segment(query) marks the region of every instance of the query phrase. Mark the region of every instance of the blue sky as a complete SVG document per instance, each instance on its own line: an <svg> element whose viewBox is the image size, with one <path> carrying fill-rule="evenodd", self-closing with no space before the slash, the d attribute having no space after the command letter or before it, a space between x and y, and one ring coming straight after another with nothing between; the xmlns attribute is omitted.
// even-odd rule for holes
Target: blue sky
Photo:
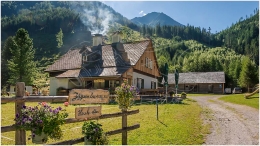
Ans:
<svg viewBox="0 0 260 146"><path fill-rule="evenodd" d="M202 27L207 28L211 27L211 32L213 33L218 32L229 27L232 23L236 23L241 17L246 18L246 15L249 16L254 13L254 9L259 8L259 1L101 1L111 7L116 11L120 13L124 16L129 19L136 17L140 17L148 13L155 12L162 12L166 14L175 20L184 25L189 24L198 27L198 26Z"/></svg>

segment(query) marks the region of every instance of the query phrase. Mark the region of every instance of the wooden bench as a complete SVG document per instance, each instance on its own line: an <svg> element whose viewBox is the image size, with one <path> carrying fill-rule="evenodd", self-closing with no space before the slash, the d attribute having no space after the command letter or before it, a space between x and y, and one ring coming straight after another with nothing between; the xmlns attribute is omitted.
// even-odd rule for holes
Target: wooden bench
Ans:
<svg viewBox="0 0 260 146"><path fill-rule="evenodd" d="M144 95L157 95L159 93L159 89L141 89L139 93L139 94Z"/></svg>

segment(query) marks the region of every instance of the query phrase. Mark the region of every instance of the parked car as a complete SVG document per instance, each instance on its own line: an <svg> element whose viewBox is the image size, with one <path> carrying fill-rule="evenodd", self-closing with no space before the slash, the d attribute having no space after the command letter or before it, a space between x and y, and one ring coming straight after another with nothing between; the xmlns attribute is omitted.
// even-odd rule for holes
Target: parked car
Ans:
<svg viewBox="0 0 260 146"><path fill-rule="evenodd" d="M233 92L233 94L242 93L242 89L239 87L235 87L233 90L232 94Z"/></svg>

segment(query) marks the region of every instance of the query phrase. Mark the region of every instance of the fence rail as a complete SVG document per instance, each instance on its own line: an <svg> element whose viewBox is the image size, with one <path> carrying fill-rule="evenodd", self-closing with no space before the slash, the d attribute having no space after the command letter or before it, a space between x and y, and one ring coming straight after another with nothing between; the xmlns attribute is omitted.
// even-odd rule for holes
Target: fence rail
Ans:
<svg viewBox="0 0 260 146"><path fill-rule="evenodd" d="M88 120L104 119L118 117L120 117L124 114L121 112L117 112L119 113L105 114L102 115L98 118L89 118ZM5 126L1 127L1 133L9 132L11 131L15 131L15 125L11 125L9 126ZM84 119L79 119L71 118L67 118L65 122L66 124L73 123L87 121ZM139 113L139 109L135 110L129 111L127 111L127 115L130 115Z"/></svg>
<svg viewBox="0 0 260 146"><path fill-rule="evenodd" d="M67 102L68 100L68 96L23 96L25 91L24 90L25 84L22 82L18 82L16 85L16 96L14 97L2 97L1 99L1 103L15 102L15 113L20 113L22 108L26 101L27 102ZM127 127L127 115L131 115L139 113L139 109L130 111L125 111L114 113L108 114L104 114L97 118L79 119L74 118L70 118L66 119L65 124L80 122L98 119L104 119L118 117L122 117L122 129L119 129L111 131L106 132L107 135L112 135L122 133L122 145L126 145L127 143L127 131L133 130L139 128L141 124L137 124L132 126ZM15 134L15 145L26 145L26 135L25 130L16 130L15 125L11 125L7 126L2 126L1 129L1 133L9 132L12 131L16 131ZM84 137L80 137L82 138L75 139L59 142L50 145L70 145L79 143L84 141Z"/></svg>
<svg viewBox="0 0 260 146"><path fill-rule="evenodd" d="M137 125L130 126L126 128L122 129L115 130L107 132L105 133L108 135L113 135L122 133L124 131L129 131L134 130L138 128L140 128L140 124L135 124ZM84 137L79 138L60 142L49 144L52 145L71 145L76 144L82 142L84 142Z"/></svg>

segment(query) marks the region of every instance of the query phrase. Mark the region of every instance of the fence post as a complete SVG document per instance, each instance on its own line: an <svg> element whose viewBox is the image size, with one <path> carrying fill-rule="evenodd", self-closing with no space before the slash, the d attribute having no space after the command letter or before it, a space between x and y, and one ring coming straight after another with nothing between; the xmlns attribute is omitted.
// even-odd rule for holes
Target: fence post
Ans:
<svg viewBox="0 0 260 146"><path fill-rule="evenodd" d="M123 112L122 117L122 130L123 128L122 137L122 145L127 145L127 129L126 131L127 125L127 110L126 109L122 109L122 114Z"/></svg>
<svg viewBox="0 0 260 146"><path fill-rule="evenodd" d="M26 131L24 130L16 130L15 133L15 145L26 145ZM23 82L17 82L16 85L16 97L14 98L23 98L23 97L25 93L25 83ZM15 114L17 113L21 114L21 110L25 104L24 102L15 102Z"/></svg>

